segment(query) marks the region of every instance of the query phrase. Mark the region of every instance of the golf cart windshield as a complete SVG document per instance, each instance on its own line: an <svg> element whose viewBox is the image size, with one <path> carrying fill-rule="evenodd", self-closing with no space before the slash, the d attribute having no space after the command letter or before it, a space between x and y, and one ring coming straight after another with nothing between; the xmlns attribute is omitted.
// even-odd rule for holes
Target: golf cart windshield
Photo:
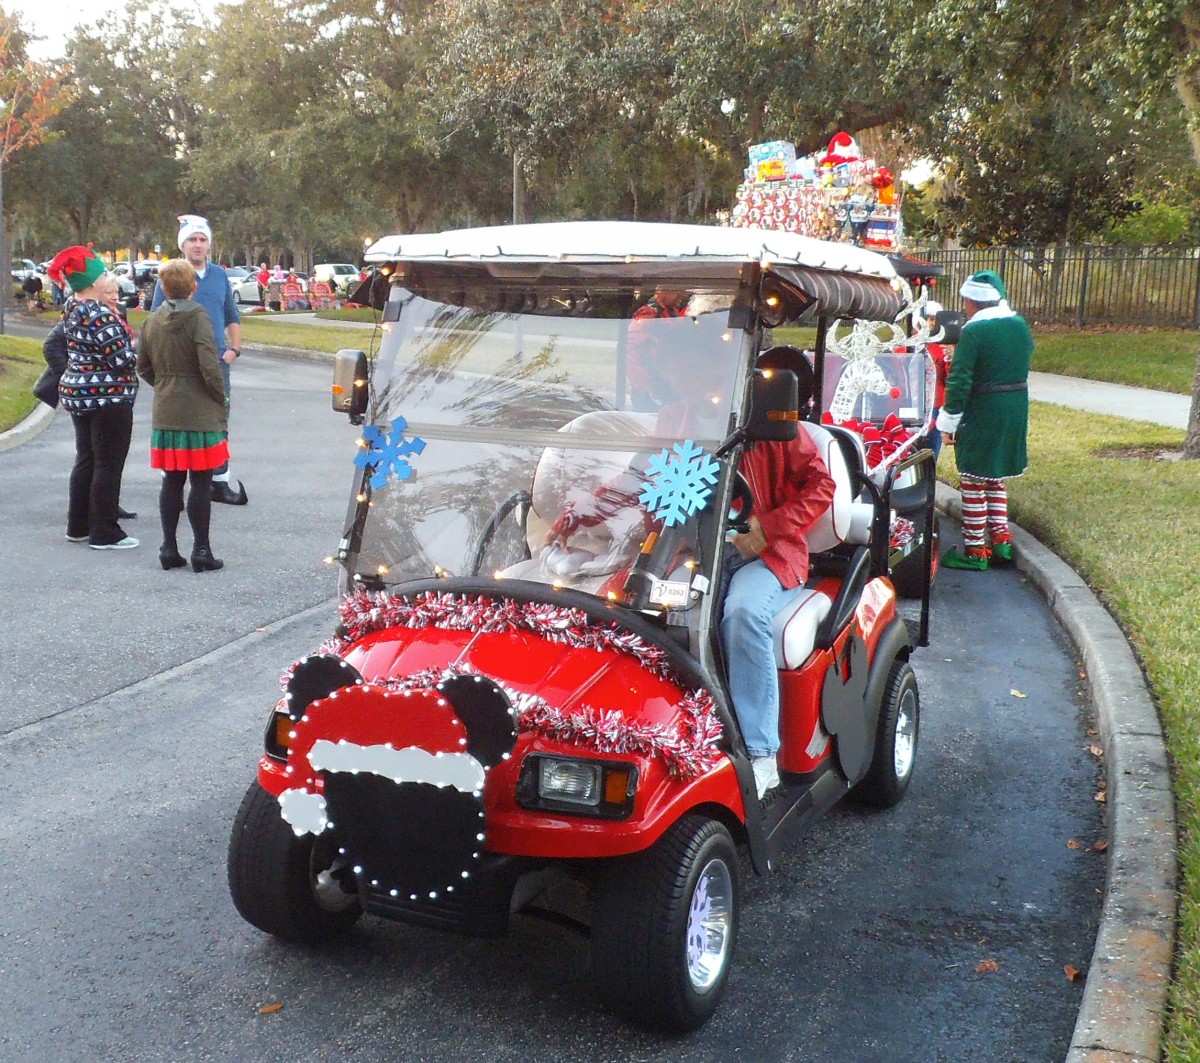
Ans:
<svg viewBox="0 0 1200 1063"><path fill-rule="evenodd" d="M372 376L372 424L364 432L366 464L350 517L359 539L350 552L352 574L363 584L384 585L442 575L523 579L566 586L642 608L691 609L690 578L720 538L710 517L712 492L723 466L710 458L742 408L750 339L729 321L739 282L736 268L647 285L642 277L594 276L567 281L501 282L487 272L445 267L395 281L385 315L386 334ZM649 590L634 602L626 582L644 546L669 537L673 545L641 563Z"/></svg>

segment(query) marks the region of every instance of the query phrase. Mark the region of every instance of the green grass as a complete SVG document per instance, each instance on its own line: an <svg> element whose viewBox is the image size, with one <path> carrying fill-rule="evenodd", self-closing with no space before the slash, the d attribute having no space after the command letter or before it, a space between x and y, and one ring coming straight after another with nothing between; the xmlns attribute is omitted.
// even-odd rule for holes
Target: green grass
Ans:
<svg viewBox="0 0 1200 1063"><path fill-rule="evenodd" d="M24 419L38 404L38 400L31 394L31 389L45 367L41 340L27 339L6 335L0 337L0 431L8 430Z"/></svg>
<svg viewBox="0 0 1200 1063"><path fill-rule="evenodd" d="M364 322L373 323L381 316L378 312L368 307L354 307L335 310L329 310L317 311L315 316L320 319Z"/></svg>
<svg viewBox="0 0 1200 1063"><path fill-rule="evenodd" d="M1035 330L1035 348L1032 368L1037 371L1147 388L1180 394L1191 395L1200 345L1200 333L1176 330L1156 330L1113 332L1068 332Z"/></svg>
<svg viewBox="0 0 1200 1063"><path fill-rule="evenodd" d="M1172 766L1179 824L1180 906L1175 978L1171 988L1167 1059L1175 1063L1200 1061L1200 655L1196 651L1196 636L1200 628L1200 537L1191 530L1200 527L1200 472L1195 463L1154 459L1153 452L1179 449L1182 437L1179 431L1035 403L1031 412L1030 471L1010 484L1011 516L1072 566L1116 616L1142 663L1159 706ZM945 451L938 471L951 483L956 483L952 453ZM1125 451L1124 457L1103 457L1097 451Z"/></svg>

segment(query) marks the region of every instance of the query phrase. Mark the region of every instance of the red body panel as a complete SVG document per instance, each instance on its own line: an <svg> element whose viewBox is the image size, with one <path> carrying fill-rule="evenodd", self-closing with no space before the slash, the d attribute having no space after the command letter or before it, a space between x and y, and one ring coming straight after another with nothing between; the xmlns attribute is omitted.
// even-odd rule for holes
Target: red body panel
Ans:
<svg viewBox="0 0 1200 1063"><path fill-rule="evenodd" d="M672 778L660 758L633 753L605 752L572 742L552 740L531 732L520 733L511 758L489 769L484 794L487 823L486 849L493 852L545 858L611 857L648 848L688 808L707 803L723 805L744 821L744 806L732 763L721 756L712 769L689 781ZM421 673L435 674L452 665L486 675L514 695L533 694L564 713L589 708L620 711L631 723L678 727L679 702L689 691L646 670L628 653L560 645L524 632L477 633L427 628L389 628L363 638L345 653L345 659L372 685ZM617 821L523 809L516 804L517 781L525 756L532 751L631 763L639 769L635 805L630 819ZM346 739L406 747L420 737L421 726L411 735L393 709L398 696L373 687L342 699L354 715L373 714L371 698L377 702L380 721L347 720ZM313 779L298 763L293 770L264 755L259 768L259 783L276 796L291 786L307 786L317 793L322 789L319 773ZM328 721L333 699L322 699L315 714ZM296 754L309 746L299 725Z"/></svg>

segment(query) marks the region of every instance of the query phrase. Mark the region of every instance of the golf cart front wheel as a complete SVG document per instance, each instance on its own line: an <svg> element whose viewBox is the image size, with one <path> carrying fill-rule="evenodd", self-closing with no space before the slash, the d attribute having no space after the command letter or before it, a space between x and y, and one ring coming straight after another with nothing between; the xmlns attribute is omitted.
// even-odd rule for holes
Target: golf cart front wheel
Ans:
<svg viewBox="0 0 1200 1063"><path fill-rule="evenodd" d="M297 836L281 815L278 800L256 782L249 787L235 818L228 851L228 882L234 904L241 916L260 930L286 940L308 943L323 942L348 930L363 914L354 885L329 834Z"/></svg>
<svg viewBox="0 0 1200 1063"><path fill-rule="evenodd" d="M606 1004L616 1013L635 1023L679 1034L700 1027L715 1012L726 983L736 941L740 888L737 849L725 825L700 814L682 818L649 850L614 862L597 884L592 925L592 966L597 986Z"/></svg>
<svg viewBox="0 0 1200 1063"><path fill-rule="evenodd" d="M919 735L920 708L917 681L913 668L907 661L897 660L892 665L887 680L880 712L874 756L867 774L856 788L856 795L866 802L879 808L890 808L902 801L912 776Z"/></svg>

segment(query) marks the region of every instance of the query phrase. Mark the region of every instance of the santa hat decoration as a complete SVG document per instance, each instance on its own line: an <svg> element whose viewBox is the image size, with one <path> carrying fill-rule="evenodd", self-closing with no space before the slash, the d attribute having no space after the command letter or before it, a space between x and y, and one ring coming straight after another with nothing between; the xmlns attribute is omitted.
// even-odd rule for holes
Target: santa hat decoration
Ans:
<svg viewBox="0 0 1200 1063"><path fill-rule="evenodd" d="M821 164L837 165L843 163L857 161L860 157L860 151L857 143L851 135L842 131L837 133L831 138L826 155L820 160Z"/></svg>
<svg viewBox="0 0 1200 1063"><path fill-rule="evenodd" d="M976 303L997 303L1007 299L1007 290L1000 276L993 271L985 270L971 275L964 283L960 290L960 295L964 298Z"/></svg>
<svg viewBox="0 0 1200 1063"><path fill-rule="evenodd" d="M211 242L212 236L211 229L206 219L196 215L185 214L177 217L180 224L178 239L178 247L182 250L187 239L191 236L197 234L205 235Z"/></svg>
<svg viewBox="0 0 1200 1063"><path fill-rule="evenodd" d="M81 292L91 287L105 272L105 265L90 248L80 245L75 245L60 251L48 266L47 273L59 285L67 284L75 292Z"/></svg>

